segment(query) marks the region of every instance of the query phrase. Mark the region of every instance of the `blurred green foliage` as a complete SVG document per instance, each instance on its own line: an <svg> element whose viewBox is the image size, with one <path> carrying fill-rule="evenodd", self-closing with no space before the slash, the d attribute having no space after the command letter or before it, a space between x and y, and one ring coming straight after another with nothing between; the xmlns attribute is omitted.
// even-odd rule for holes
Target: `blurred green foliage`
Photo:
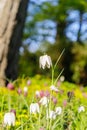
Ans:
<svg viewBox="0 0 87 130"><path fill-rule="evenodd" d="M86 83L87 81L87 44L80 45L78 44L74 44L74 46L72 50L72 52L74 56L73 57L73 61L71 65L71 69L73 73L72 80L73 78L73 82L74 81L77 83Z"/></svg>

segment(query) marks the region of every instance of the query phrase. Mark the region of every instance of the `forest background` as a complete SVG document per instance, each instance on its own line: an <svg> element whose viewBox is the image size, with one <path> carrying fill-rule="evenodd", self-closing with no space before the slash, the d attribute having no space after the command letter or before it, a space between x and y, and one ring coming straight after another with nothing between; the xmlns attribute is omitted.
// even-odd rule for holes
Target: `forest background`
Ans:
<svg viewBox="0 0 87 130"><path fill-rule="evenodd" d="M68 0L40 0L38 1L34 0L30 0L29 4L27 17L25 25L24 33L23 38L23 43L20 49L19 73L22 77L23 73L26 76L33 76L36 74L41 74L46 73L49 77L49 73L47 69L44 72L39 69L38 68L38 57L43 54L46 53L52 57L53 63L57 60L58 57L61 53L64 48L66 50L65 51L61 58L57 67L56 74L57 76L58 72L60 72L61 68L64 68L63 76L64 75L66 80L77 83L85 84L86 86L87 82L87 1L85 0L72 0L74 1Z"/></svg>

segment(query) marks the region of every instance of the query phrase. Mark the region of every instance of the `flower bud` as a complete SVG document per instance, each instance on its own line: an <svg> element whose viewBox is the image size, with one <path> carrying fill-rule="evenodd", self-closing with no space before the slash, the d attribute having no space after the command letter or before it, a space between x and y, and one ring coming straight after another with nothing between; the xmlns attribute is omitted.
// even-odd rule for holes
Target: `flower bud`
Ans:
<svg viewBox="0 0 87 130"><path fill-rule="evenodd" d="M54 104L57 104L57 98L56 97L52 97L52 100Z"/></svg>
<svg viewBox="0 0 87 130"><path fill-rule="evenodd" d="M74 97L74 92L73 91L69 91L67 94L69 101Z"/></svg>
<svg viewBox="0 0 87 130"><path fill-rule="evenodd" d="M18 88L17 93L20 95L22 92L21 88Z"/></svg>
<svg viewBox="0 0 87 130"><path fill-rule="evenodd" d="M10 90L14 90L14 85L12 83L8 83L7 86L8 89Z"/></svg>
<svg viewBox="0 0 87 130"><path fill-rule="evenodd" d="M31 81L29 79L27 82L28 87L31 83Z"/></svg>
<svg viewBox="0 0 87 130"><path fill-rule="evenodd" d="M15 109L11 109L10 112L13 112L16 117L16 110Z"/></svg>
<svg viewBox="0 0 87 130"><path fill-rule="evenodd" d="M36 98L40 98L40 91L37 90L35 93Z"/></svg>
<svg viewBox="0 0 87 130"><path fill-rule="evenodd" d="M24 89L24 96L26 97L28 94L28 87L25 86Z"/></svg>

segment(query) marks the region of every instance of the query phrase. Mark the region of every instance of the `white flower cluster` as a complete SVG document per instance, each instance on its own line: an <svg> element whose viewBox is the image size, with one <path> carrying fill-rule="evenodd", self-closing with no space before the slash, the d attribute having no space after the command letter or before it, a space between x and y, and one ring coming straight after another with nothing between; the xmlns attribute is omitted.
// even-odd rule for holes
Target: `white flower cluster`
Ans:
<svg viewBox="0 0 87 130"><path fill-rule="evenodd" d="M47 111L47 119L56 119L57 115L61 115L62 113L62 108L60 107L56 107L54 112L53 110Z"/></svg>
<svg viewBox="0 0 87 130"><path fill-rule="evenodd" d="M47 111L47 119L50 118L51 119L55 119L58 114L59 116L62 112L62 108L61 107L57 107L56 106L55 111L49 110L51 111ZM31 103L30 108L30 114L33 114L40 113L40 109L38 103ZM42 105L45 105L45 101L44 104L42 100L40 101L42 101ZM47 99L46 100L47 102Z"/></svg>
<svg viewBox="0 0 87 130"><path fill-rule="evenodd" d="M35 114L40 112L39 104L43 105L43 106L47 107L48 103L49 103L49 99L48 98L44 96L44 97L41 98L38 105L38 103L31 103L30 106L30 114Z"/></svg>
<svg viewBox="0 0 87 130"><path fill-rule="evenodd" d="M56 119L56 116L61 114L62 112L62 108L61 107L56 107L54 112L53 110L48 111L47 109L47 120L48 118L51 119ZM40 112L40 109L38 103L31 103L30 108L30 112L31 114L35 114ZM43 97L40 101L41 104L46 106L48 101L47 97ZM85 110L84 106L80 106L78 109L78 113L82 112L86 111Z"/></svg>

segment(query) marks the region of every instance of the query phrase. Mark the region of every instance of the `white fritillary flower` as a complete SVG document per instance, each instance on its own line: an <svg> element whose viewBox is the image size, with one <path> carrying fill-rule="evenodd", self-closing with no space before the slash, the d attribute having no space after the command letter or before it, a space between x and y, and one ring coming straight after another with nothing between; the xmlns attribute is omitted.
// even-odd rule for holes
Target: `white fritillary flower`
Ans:
<svg viewBox="0 0 87 130"><path fill-rule="evenodd" d="M51 57L47 55L42 55L44 56L40 56L39 61L40 68L41 68L45 69L46 67L49 68L53 65L52 64Z"/></svg>
<svg viewBox="0 0 87 130"><path fill-rule="evenodd" d="M58 92L60 90L58 88L53 85L51 85L50 88L52 91Z"/></svg>
<svg viewBox="0 0 87 130"><path fill-rule="evenodd" d="M40 98L40 91L37 90L35 93L36 97Z"/></svg>
<svg viewBox="0 0 87 130"><path fill-rule="evenodd" d="M85 110L84 106L80 106L78 109L78 113L82 112L86 111Z"/></svg>
<svg viewBox="0 0 87 130"><path fill-rule="evenodd" d="M47 110L47 119L56 119L56 115L55 111L51 110L48 112Z"/></svg>
<svg viewBox="0 0 87 130"><path fill-rule="evenodd" d="M60 80L62 83L65 79L66 78L62 75L60 78Z"/></svg>
<svg viewBox="0 0 87 130"><path fill-rule="evenodd" d="M38 103L31 103L30 106L30 114L35 114L40 112L39 106Z"/></svg>
<svg viewBox="0 0 87 130"><path fill-rule="evenodd" d="M29 92L28 91L28 87L25 86L23 90L24 90L25 93Z"/></svg>
<svg viewBox="0 0 87 130"><path fill-rule="evenodd" d="M44 98L43 96L39 102L41 105L46 106L48 105L49 101L49 100L45 95Z"/></svg>
<svg viewBox="0 0 87 130"><path fill-rule="evenodd" d="M4 118L4 125L5 125L12 126L10 125L14 126L15 124L15 114L12 112L7 112L9 113L5 113Z"/></svg>
<svg viewBox="0 0 87 130"><path fill-rule="evenodd" d="M62 112L62 108L60 107L56 107L55 110L56 115L60 115Z"/></svg>

